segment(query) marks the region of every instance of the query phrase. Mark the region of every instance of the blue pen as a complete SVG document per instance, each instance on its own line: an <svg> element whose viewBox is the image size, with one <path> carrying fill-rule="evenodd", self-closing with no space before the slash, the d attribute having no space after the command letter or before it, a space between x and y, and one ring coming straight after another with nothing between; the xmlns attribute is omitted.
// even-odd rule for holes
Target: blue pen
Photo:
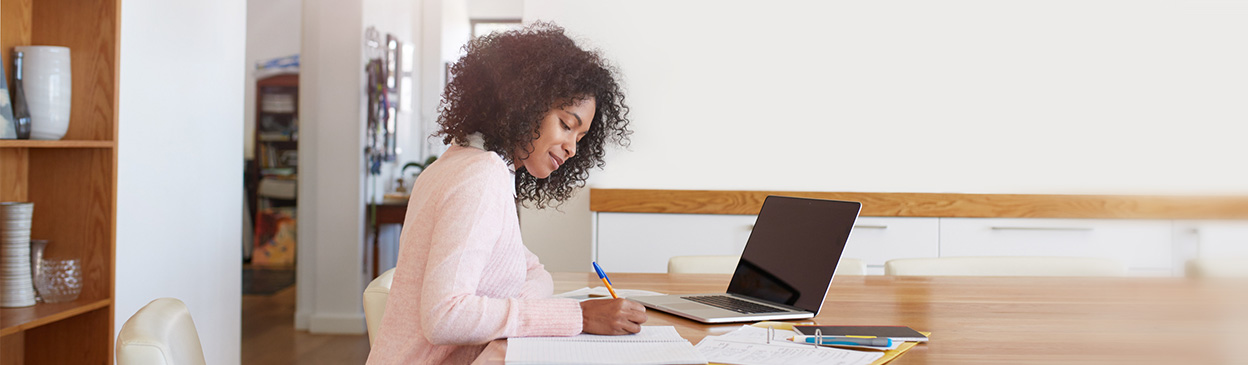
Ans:
<svg viewBox="0 0 1248 365"><path fill-rule="evenodd" d="M604 283L604 284L614 299L615 298L619 299L612 287L609 279L603 270L599 266L596 262L592 262L594 268L600 278Z"/></svg>
<svg viewBox="0 0 1248 365"><path fill-rule="evenodd" d="M820 345L836 345L859 346L886 347L891 347L892 343L891 338L866 338L859 336L822 336ZM816 340L815 336L799 336L804 337L801 341L814 344ZM795 336L794 340L798 340Z"/></svg>
<svg viewBox="0 0 1248 365"><path fill-rule="evenodd" d="M609 284L611 282L610 281L606 274L596 262L597 261L592 261L594 262L591 262L597 274L598 274L600 278L605 279L606 279Z"/></svg>

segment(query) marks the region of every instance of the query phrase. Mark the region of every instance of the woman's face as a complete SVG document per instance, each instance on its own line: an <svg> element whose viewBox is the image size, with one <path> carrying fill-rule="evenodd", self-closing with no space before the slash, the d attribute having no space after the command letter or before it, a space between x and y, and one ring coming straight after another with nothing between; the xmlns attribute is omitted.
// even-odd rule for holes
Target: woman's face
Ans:
<svg viewBox="0 0 1248 365"><path fill-rule="evenodd" d="M540 120L539 137L531 143L531 152L528 157L516 163L517 171L522 165L532 175L537 178L547 178L567 160L575 155L577 142L588 132L595 112L596 104L594 98L590 97L566 106L555 106Z"/></svg>

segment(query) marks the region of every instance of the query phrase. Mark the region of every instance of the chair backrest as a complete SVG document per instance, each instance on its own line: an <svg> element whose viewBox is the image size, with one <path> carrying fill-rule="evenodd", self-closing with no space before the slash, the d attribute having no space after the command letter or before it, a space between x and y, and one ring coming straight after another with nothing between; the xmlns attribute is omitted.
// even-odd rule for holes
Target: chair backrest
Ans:
<svg viewBox="0 0 1248 365"><path fill-rule="evenodd" d="M706 255L704 256L674 256L669 259L668 268L668 273L679 274L705 273L716 274L733 274L741 256L733 255ZM842 258L837 268L837 275L865 275L865 264L860 259Z"/></svg>
<svg viewBox="0 0 1248 365"><path fill-rule="evenodd" d="M701 256L674 256L669 259L668 268L668 273L677 274L732 274L735 270L740 258L740 255L705 255Z"/></svg>
<svg viewBox="0 0 1248 365"><path fill-rule="evenodd" d="M363 294L363 301L366 323L370 344L374 342L375 335L378 333L386 307L395 269L391 269L384 272L370 282Z"/></svg>
<svg viewBox="0 0 1248 365"><path fill-rule="evenodd" d="M205 359L197 332L188 309L182 301L174 298L161 298L153 301L140 309L124 323L118 335L115 352L117 365L205 365Z"/></svg>
<svg viewBox="0 0 1248 365"><path fill-rule="evenodd" d="M1099 258L1063 257L948 257L946 258L918 258L889 260L885 264L885 274L897 276L1122 276L1126 269L1119 263L1114 260Z"/></svg>
<svg viewBox="0 0 1248 365"><path fill-rule="evenodd" d="M1226 257L1224 258L1202 258L1189 260L1186 264L1186 274L1188 277L1201 278L1248 278L1248 257Z"/></svg>
<svg viewBox="0 0 1248 365"><path fill-rule="evenodd" d="M836 276L850 275L855 276L859 276L866 275L866 265L862 260L853 258L845 258L841 258L836 271Z"/></svg>

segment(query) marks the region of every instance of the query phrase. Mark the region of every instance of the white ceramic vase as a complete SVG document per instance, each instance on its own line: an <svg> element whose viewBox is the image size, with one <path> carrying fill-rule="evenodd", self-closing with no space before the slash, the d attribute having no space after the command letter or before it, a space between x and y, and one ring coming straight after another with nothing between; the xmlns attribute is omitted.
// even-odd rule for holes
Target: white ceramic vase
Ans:
<svg viewBox="0 0 1248 365"><path fill-rule="evenodd" d="M70 118L72 85L71 72L70 49L66 47L52 46L16 46L15 51L23 53L23 83L31 119L31 138L39 140L59 140L66 134Z"/></svg>

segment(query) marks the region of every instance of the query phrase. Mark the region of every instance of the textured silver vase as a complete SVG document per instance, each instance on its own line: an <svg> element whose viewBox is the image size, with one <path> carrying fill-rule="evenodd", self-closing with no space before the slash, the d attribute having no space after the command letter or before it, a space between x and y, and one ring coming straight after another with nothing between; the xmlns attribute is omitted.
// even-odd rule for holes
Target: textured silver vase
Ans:
<svg viewBox="0 0 1248 365"><path fill-rule="evenodd" d="M3 289L0 293L0 307L21 307L32 306L36 304L36 299L33 283L33 274L31 266L31 245L30 234L34 207L33 203L19 202L1 202L0 207L0 285Z"/></svg>

